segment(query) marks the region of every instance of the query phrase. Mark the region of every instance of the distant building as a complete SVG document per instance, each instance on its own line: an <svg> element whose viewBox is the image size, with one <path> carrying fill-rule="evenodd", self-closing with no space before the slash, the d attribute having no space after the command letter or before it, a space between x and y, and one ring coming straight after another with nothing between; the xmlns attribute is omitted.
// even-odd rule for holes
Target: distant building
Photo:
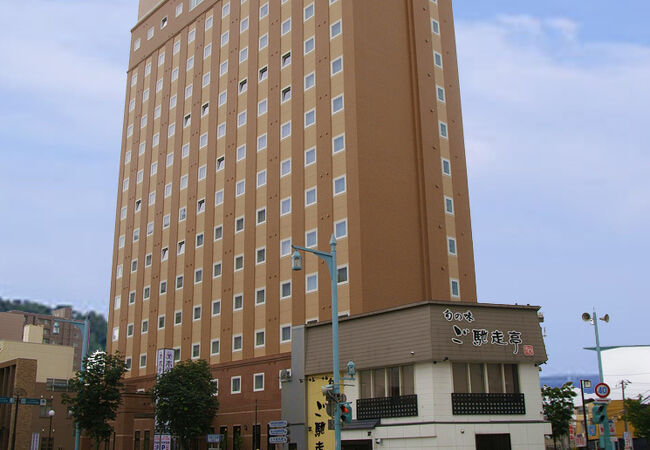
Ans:
<svg viewBox="0 0 650 450"><path fill-rule="evenodd" d="M0 340L7 340L18 341L22 340L23 334L23 329L25 321L22 317L14 313L6 312L0 312Z"/></svg>
<svg viewBox="0 0 650 450"><path fill-rule="evenodd" d="M22 325L41 325L43 328L43 338L42 343L69 346L74 347L74 355L73 366L75 371L79 370L81 366L82 342L82 334L80 330L72 324L65 322L57 321L57 318L72 320L72 307L63 307L54 310L51 315L33 313L15 310L8 313L10 314L21 315L25 318ZM1 331L0 337L5 338ZM22 339L22 333L18 340ZM2 320L0 316L0 324Z"/></svg>
<svg viewBox="0 0 650 450"><path fill-rule="evenodd" d="M14 340L0 340L0 397L14 398L19 394L21 398L38 399L39 405L19 405L15 426L16 434L16 449L29 449L30 443L39 442L36 448L49 449L70 449L74 447L74 424L68 413L68 408L61 403L61 393L68 390L68 380L74 376L73 370L74 348L70 346L43 344L42 326L26 325L23 335L29 340L23 342ZM11 448L16 404L0 404L0 448L5 449ZM47 440L50 435L50 421L48 412L53 409L55 413L52 422L52 435L53 446L48 446Z"/></svg>

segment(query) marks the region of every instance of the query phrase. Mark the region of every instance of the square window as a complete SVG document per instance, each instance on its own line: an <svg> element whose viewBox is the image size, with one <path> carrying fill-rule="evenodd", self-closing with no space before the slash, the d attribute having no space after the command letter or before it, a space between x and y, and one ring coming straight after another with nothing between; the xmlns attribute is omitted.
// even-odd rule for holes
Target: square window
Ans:
<svg viewBox="0 0 650 450"><path fill-rule="evenodd" d="M204 74L202 78L202 87L205 87L209 85L210 81L210 72L208 72ZM206 113L208 112L206 111L204 112L202 108L202 116Z"/></svg>
<svg viewBox="0 0 650 450"><path fill-rule="evenodd" d="M171 77L171 81L173 82L177 80L179 75L179 69L180 68L176 67L172 70ZM174 101L176 97L174 95ZM174 106L170 106L171 109ZM175 107L175 102L174 105Z"/></svg>
<svg viewBox="0 0 650 450"><path fill-rule="evenodd" d="M232 377L231 380L231 394L236 394L241 393L241 377ZM233 348L234 346L234 338L233 340Z"/></svg>
<svg viewBox="0 0 650 450"><path fill-rule="evenodd" d="M221 276L222 274L222 264L220 261L213 264L213 278L216 278Z"/></svg>
<svg viewBox="0 0 650 450"><path fill-rule="evenodd" d="M221 76L225 75L228 71L228 61L226 60L220 64L220 76Z"/></svg>
<svg viewBox="0 0 650 450"><path fill-rule="evenodd" d="M310 247L315 247L317 244L317 230L310 230L312 231L307 231L305 234L305 246L309 248Z"/></svg>
<svg viewBox="0 0 650 450"><path fill-rule="evenodd" d="M126 219L127 215L127 207L122 207L120 213L120 220L122 220Z"/></svg>
<svg viewBox="0 0 650 450"><path fill-rule="evenodd" d="M201 306L197 305L198 306L194 306L193 311L193 320L199 320L201 317Z"/></svg>
<svg viewBox="0 0 650 450"><path fill-rule="evenodd" d="M221 301L219 300L214 300L212 303L212 315L215 316L220 315L221 311Z"/></svg>
<svg viewBox="0 0 650 450"><path fill-rule="evenodd" d="M289 197L282 200L281 201L280 208L280 212L281 216L289 214L291 211L291 198Z"/></svg>
<svg viewBox="0 0 650 450"><path fill-rule="evenodd" d="M342 176L337 178L333 180L334 188L334 195L338 195L345 192L346 190L346 176Z"/></svg>
<svg viewBox="0 0 650 450"><path fill-rule="evenodd" d="M258 135L257 144L257 151L260 151L266 149L267 145L267 134L265 133L259 136Z"/></svg>
<svg viewBox="0 0 650 450"><path fill-rule="evenodd" d="M304 89L305 91L311 88L315 85L315 73L313 72L305 76L304 83Z"/></svg>
<svg viewBox="0 0 650 450"><path fill-rule="evenodd" d="M152 176L157 174L158 163L157 162L153 162L151 165L150 174Z"/></svg>
<svg viewBox="0 0 650 450"><path fill-rule="evenodd" d="M305 128L306 128L315 124L316 117L316 113L315 109L313 109L305 113L305 125L304 123Z"/></svg>
<svg viewBox="0 0 650 450"><path fill-rule="evenodd" d="M347 221L348 220L344 219L335 223L335 236L337 239L342 238L347 236Z"/></svg>
<svg viewBox="0 0 650 450"><path fill-rule="evenodd" d="M192 88L193 88L192 84L191 84L187 86L185 90L185 99L187 99L191 97L192 95Z"/></svg>
<svg viewBox="0 0 650 450"><path fill-rule="evenodd" d="M338 136L333 138L332 149L333 147L333 153L337 153L344 150L345 148L345 135L340 135Z"/></svg>
<svg viewBox="0 0 650 450"><path fill-rule="evenodd" d="M261 288L256 290L256 294L255 301L256 305L264 304L265 302L265 288Z"/></svg>
<svg viewBox="0 0 650 450"><path fill-rule="evenodd" d="M289 238L287 239L281 240L280 245L280 256L283 257L288 256L291 252L291 239Z"/></svg>
<svg viewBox="0 0 650 450"><path fill-rule="evenodd" d="M346 283L348 280L348 267L346 266L342 266L337 268L337 283L342 284L342 283Z"/></svg>
<svg viewBox="0 0 650 450"><path fill-rule="evenodd" d="M208 133L206 132L200 136L199 146L202 148L206 147L208 143ZM205 107L205 111L207 111L207 103L206 105L202 105ZM202 110L202 116L206 114L208 113L206 112L205 114Z"/></svg>
<svg viewBox="0 0 650 450"><path fill-rule="evenodd" d="M257 210L257 224L261 224L266 222L266 209L264 208Z"/></svg>
<svg viewBox="0 0 650 450"><path fill-rule="evenodd" d="M186 71L188 71L192 69L194 65L194 58L195 57L191 56L187 59L186 64Z"/></svg>
<svg viewBox="0 0 650 450"><path fill-rule="evenodd" d="M448 244L448 253L451 255L456 255L457 253L456 245L456 241L454 238L450 237L447 238Z"/></svg>
<svg viewBox="0 0 650 450"><path fill-rule="evenodd" d="M309 293L314 292L318 290L318 275L319 274L316 273L312 274L308 274L306 277L306 292Z"/></svg>
<svg viewBox="0 0 650 450"><path fill-rule="evenodd" d="M219 123L217 130L217 139L222 138L225 136L226 130L226 123L224 122L220 124ZM219 168L216 169L219 170Z"/></svg>
<svg viewBox="0 0 650 450"><path fill-rule="evenodd" d="M227 98L227 91L225 90L219 94L218 101L218 106L220 107L226 104Z"/></svg>
<svg viewBox="0 0 650 450"><path fill-rule="evenodd" d="M344 103L343 96L342 94L332 99L332 114L334 114L340 111L344 108Z"/></svg>
<svg viewBox="0 0 650 450"><path fill-rule="evenodd" d="M341 20L336 21L338 22L333 23L330 27L330 37L331 39L341 34L342 27Z"/></svg>
<svg viewBox="0 0 650 450"><path fill-rule="evenodd" d="M220 340L218 339L214 339L212 340L211 341L211 355L218 355L220 352Z"/></svg>
<svg viewBox="0 0 650 450"><path fill-rule="evenodd" d="M239 271L243 269L244 263L244 256L242 255L236 255L234 259L234 269L235 271Z"/></svg>
<svg viewBox="0 0 650 450"><path fill-rule="evenodd" d="M280 287L281 291L280 293L281 299L285 299L286 298L291 297L291 281L284 281L286 282L282 282Z"/></svg>
<svg viewBox="0 0 650 450"><path fill-rule="evenodd" d="M248 56L248 48L246 47L241 50L240 51L239 58L239 62L241 63L247 60Z"/></svg>
<svg viewBox="0 0 650 450"><path fill-rule="evenodd" d="M205 23L205 29L206 31L210 29L213 25L213 17L212 15L208 17L207 16Z"/></svg>
<svg viewBox="0 0 650 450"><path fill-rule="evenodd" d="M315 204L317 200L317 196L316 187L312 187L314 188L307 189L305 192L305 206L309 206Z"/></svg>
<svg viewBox="0 0 650 450"><path fill-rule="evenodd" d="M260 264L265 262L266 258L266 252L265 248L261 248L256 250L256 264Z"/></svg>
<svg viewBox="0 0 650 450"><path fill-rule="evenodd" d="M165 229L169 227L170 225L170 221L171 215L169 214L167 214L163 216L163 229Z"/></svg>
<svg viewBox="0 0 650 450"><path fill-rule="evenodd" d="M222 6L222 18L224 18L229 15L230 11L230 3L227 3Z"/></svg>
<svg viewBox="0 0 650 450"><path fill-rule="evenodd" d="M190 151L190 147L189 143L183 145L181 151L182 151L181 155L182 159L183 159L189 156ZM181 177L181 182L182 188L187 187L187 175L185 175Z"/></svg>
<svg viewBox="0 0 650 450"><path fill-rule="evenodd" d="M306 21L309 19L314 16L314 3L312 3L310 4L304 8L304 21Z"/></svg>
<svg viewBox="0 0 650 450"><path fill-rule="evenodd" d="M180 44L181 44L180 40L176 41L175 40L173 47L173 53L174 55L178 53L180 50Z"/></svg>
<svg viewBox="0 0 650 450"><path fill-rule="evenodd" d="M280 339L282 344L283 343L291 341L291 326L289 325L283 325L281 328Z"/></svg>
<svg viewBox="0 0 650 450"><path fill-rule="evenodd" d="M196 35L196 31L197 30L193 29L188 32L188 43L190 43L194 42Z"/></svg>
<svg viewBox="0 0 650 450"><path fill-rule="evenodd" d="M257 173L257 187L261 187L265 185L266 183L266 170L263 170Z"/></svg>
<svg viewBox="0 0 650 450"><path fill-rule="evenodd" d="M223 226L221 225L217 225L219 226L215 226L214 231L214 240L216 241L222 239L223 235Z"/></svg>
<svg viewBox="0 0 650 450"><path fill-rule="evenodd" d="M448 159L444 159L443 157L442 162L442 170L443 174L447 175L451 175L450 162Z"/></svg>
<svg viewBox="0 0 650 450"><path fill-rule="evenodd" d="M177 17L182 13L183 9L183 4L181 3L177 5L175 11L175 16Z"/></svg>
<svg viewBox="0 0 650 450"><path fill-rule="evenodd" d="M255 332L255 347L263 347L265 344L265 332L264 330L260 330Z"/></svg>
<svg viewBox="0 0 650 450"><path fill-rule="evenodd" d="M204 53L203 55L204 59L210 56L211 54L211 45L209 42L204 48Z"/></svg>
<svg viewBox="0 0 650 450"><path fill-rule="evenodd" d="M446 213L450 214L454 214L453 199L449 197L445 197L445 209Z"/></svg>
<svg viewBox="0 0 650 450"><path fill-rule="evenodd" d="M198 359L200 355L200 343L196 343L192 345L192 359Z"/></svg>
<svg viewBox="0 0 650 450"><path fill-rule="evenodd" d="M343 70L343 57L341 56L332 61L331 66L331 76L335 75Z"/></svg>
<svg viewBox="0 0 650 450"><path fill-rule="evenodd" d="M243 294L236 294L233 298L233 309L236 311L243 309Z"/></svg>

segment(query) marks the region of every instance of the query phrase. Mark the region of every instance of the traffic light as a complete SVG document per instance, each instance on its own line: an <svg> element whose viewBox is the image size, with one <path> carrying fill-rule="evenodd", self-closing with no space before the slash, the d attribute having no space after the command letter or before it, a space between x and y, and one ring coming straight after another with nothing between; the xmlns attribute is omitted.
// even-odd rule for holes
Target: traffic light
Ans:
<svg viewBox="0 0 650 450"><path fill-rule="evenodd" d="M606 414L606 406L608 406L604 403L597 403L593 406L592 413L592 420L594 424L601 424L605 422Z"/></svg>
<svg viewBox="0 0 650 450"><path fill-rule="evenodd" d="M351 405L349 402L347 402L339 404L341 421L346 423L350 423L352 420L352 412Z"/></svg>

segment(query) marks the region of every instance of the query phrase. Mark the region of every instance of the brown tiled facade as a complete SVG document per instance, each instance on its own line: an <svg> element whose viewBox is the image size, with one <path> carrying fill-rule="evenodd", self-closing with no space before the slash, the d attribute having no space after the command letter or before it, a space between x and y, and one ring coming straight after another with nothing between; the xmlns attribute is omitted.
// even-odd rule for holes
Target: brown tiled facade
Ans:
<svg viewBox="0 0 650 450"><path fill-rule="evenodd" d="M415 0L382 2L341 0L140 0L139 21L132 30L116 213L108 350L124 352L132 365L126 381L134 388L144 387L155 372L155 353L158 348L175 348L180 359L199 357L210 362L220 383L220 412L214 428L235 425L242 416L236 408L243 403L231 391L229 377L264 372L266 390L254 392L251 383L243 382L241 396L247 407L264 398L269 417L279 418L280 395L274 395L279 369L290 367L290 326L331 318L329 271L314 255L305 255L303 272L291 271L291 244L326 249L332 232L337 236L339 312L355 315L429 299L476 302L473 252L451 0Z"/></svg>

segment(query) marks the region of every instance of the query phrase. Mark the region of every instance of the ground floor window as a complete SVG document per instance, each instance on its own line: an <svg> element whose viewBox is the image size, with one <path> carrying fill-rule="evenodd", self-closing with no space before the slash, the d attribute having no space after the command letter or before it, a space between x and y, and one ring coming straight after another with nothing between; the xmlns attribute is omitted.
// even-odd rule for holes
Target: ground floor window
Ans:
<svg viewBox="0 0 650 450"><path fill-rule="evenodd" d="M453 380L454 390L455 393L519 393L519 387L518 366L514 364L482 363L452 363Z"/></svg>

